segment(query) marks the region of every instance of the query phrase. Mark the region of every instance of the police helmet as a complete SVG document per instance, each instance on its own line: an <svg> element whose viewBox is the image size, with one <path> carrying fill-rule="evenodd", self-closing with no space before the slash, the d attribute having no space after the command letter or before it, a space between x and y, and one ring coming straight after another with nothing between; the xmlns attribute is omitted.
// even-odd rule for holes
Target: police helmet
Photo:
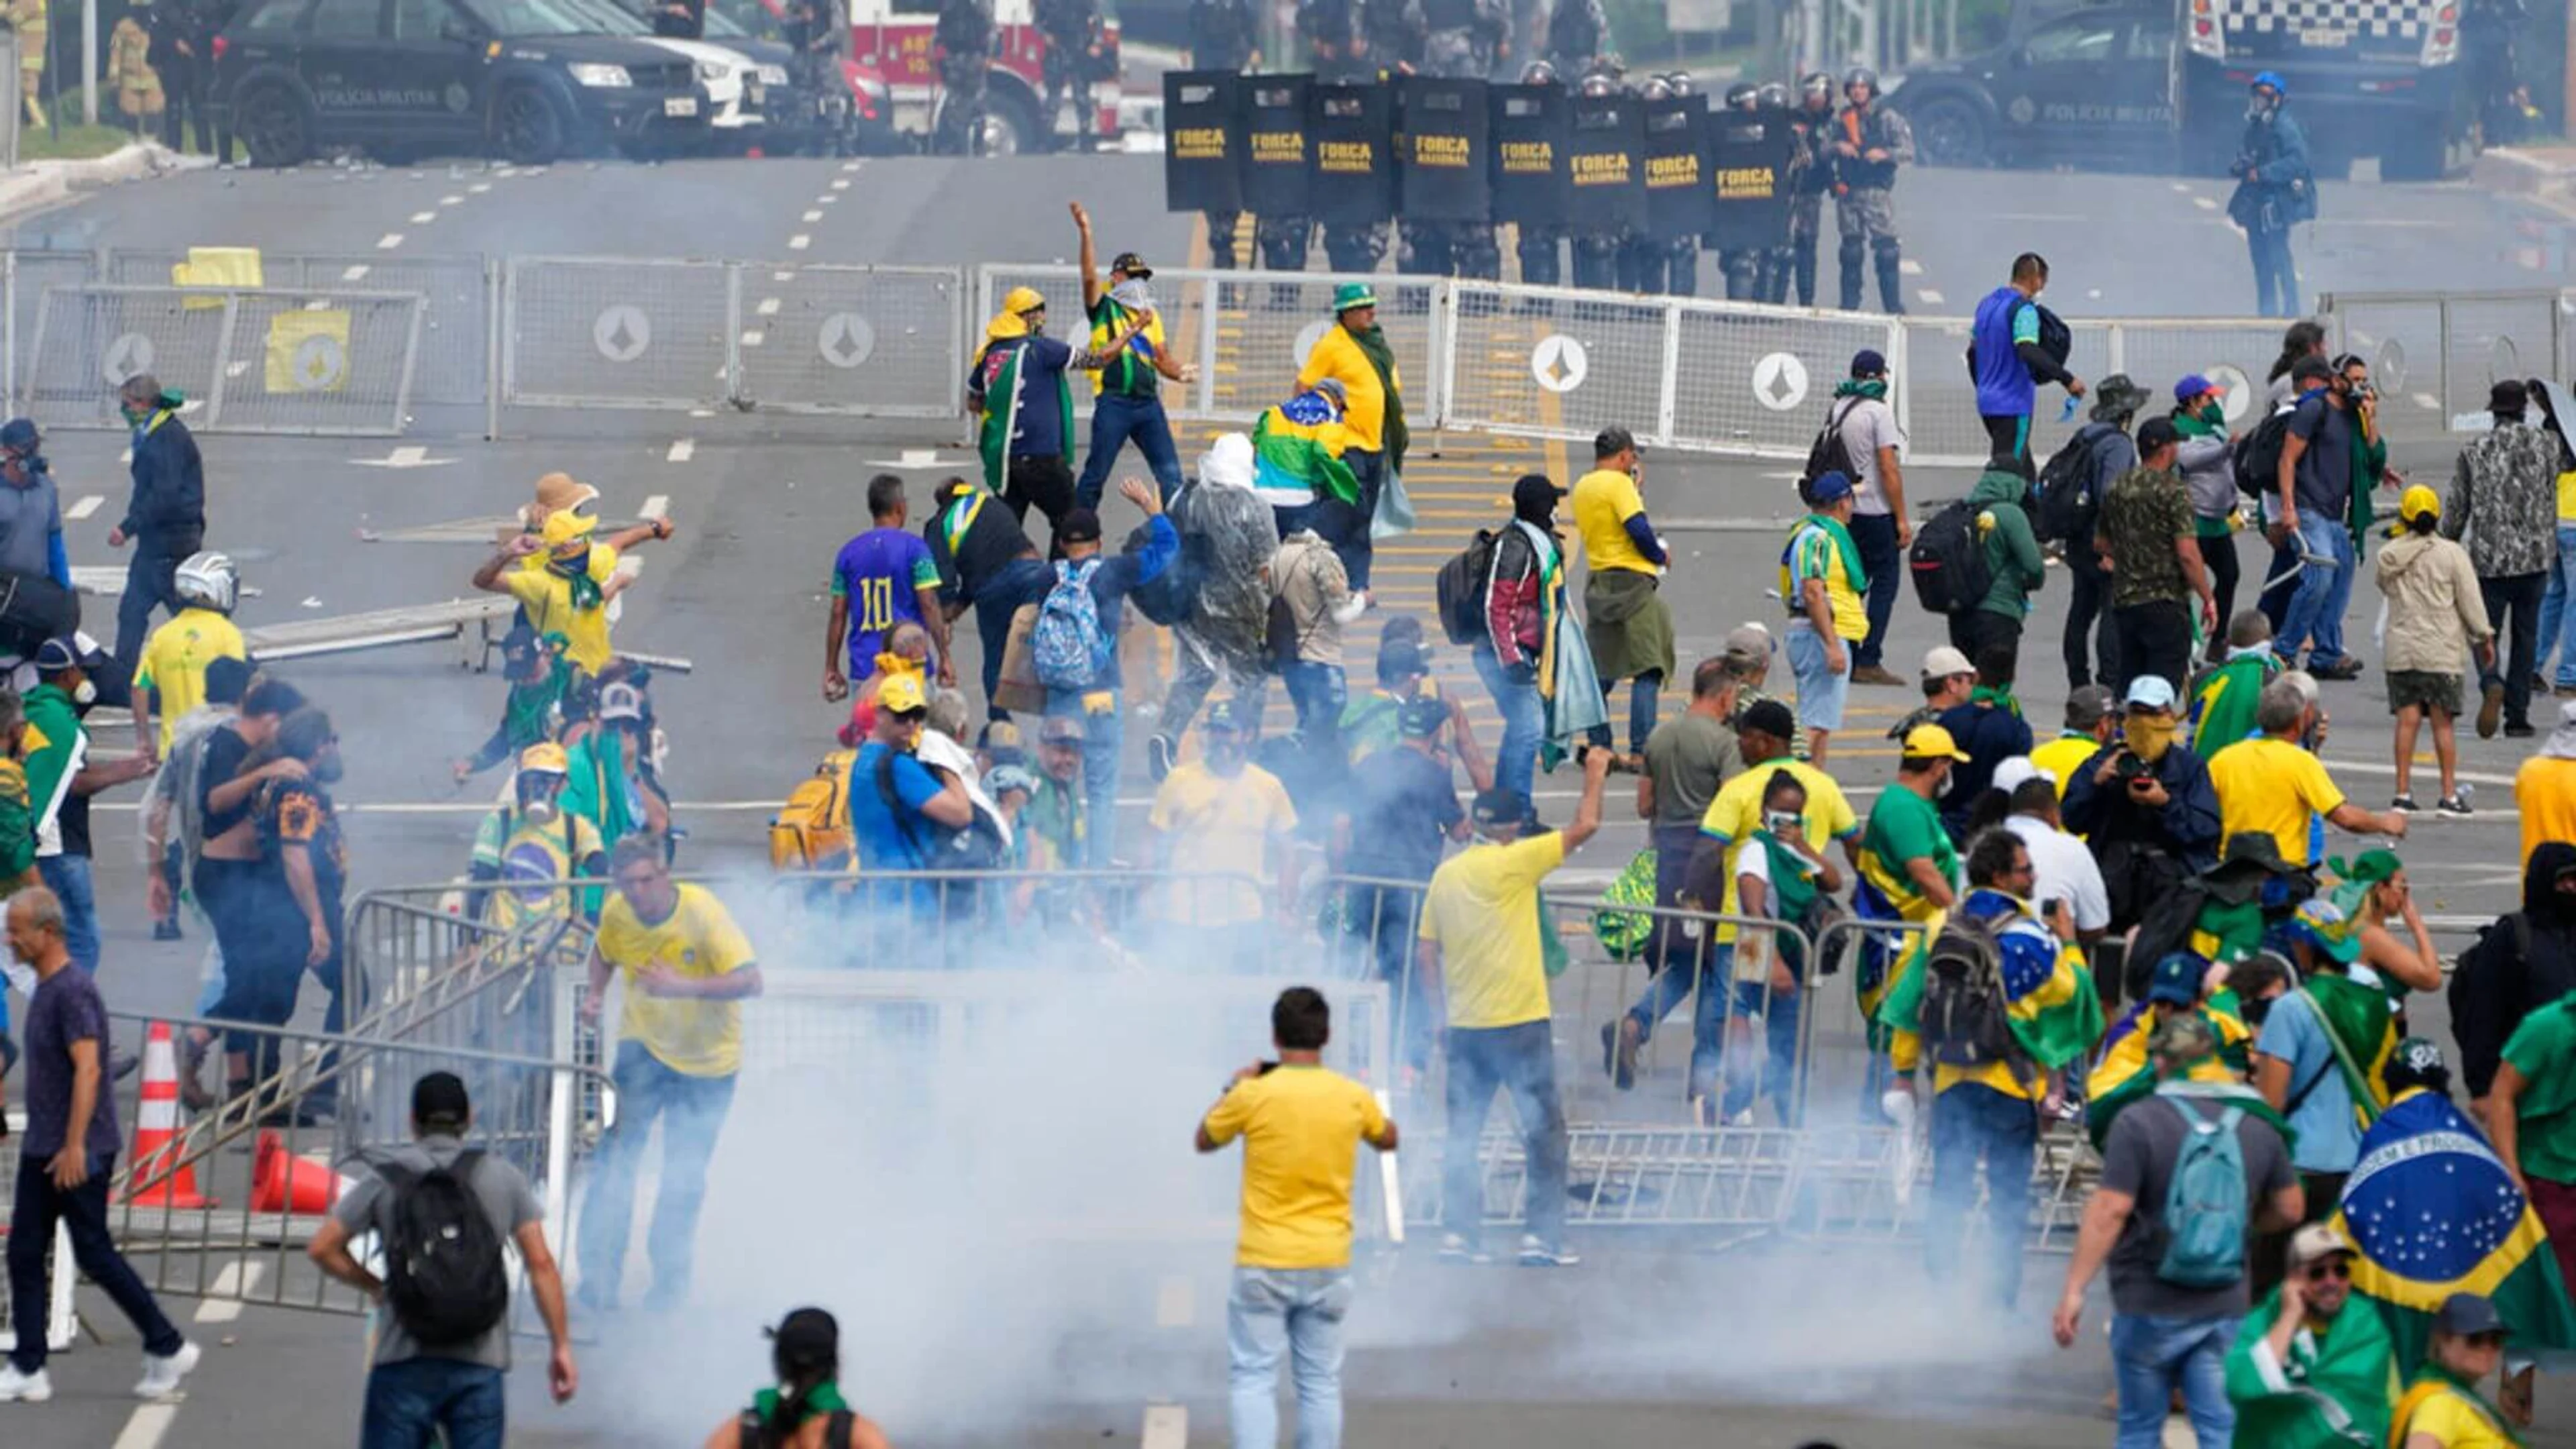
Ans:
<svg viewBox="0 0 2576 1449"><path fill-rule="evenodd" d="M1553 85L1558 83L1558 75L1553 65L1544 60L1537 60L1526 66L1520 78L1522 84L1535 85Z"/></svg>
<svg viewBox="0 0 2576 1449"><path fill-rule="evenodd" d="M225 614L232 612L236 602L238 586L236 565L228 556L218 552L201 551L190 556L177 567L174 576L174 591L182 601Z"/></svg>
<svg viewBox="0 0 2576 1449"><path fill-rule="evenodd" d="M1688 97L1698 93L1694 80L1685 72L1675 71L1666 74L1664 78L1674 97Z"/></svg>
<svg viewBox="0 0 2576 1449"><path fill-rule="evenodd" d="M1855 66L1846 73L1843 79L1843 87L1846 91L1856 86L1866 86L1874 97L1882 93L1878 74L1871 68L1864 66Z"/></svg>
<svg viewBox="0 0 2576 1449"><path fill-rule="evenodd" d="M1787 85L1777 82L1761 85L1756 94L1756 106L1762 109L1777 110L1787 110L1791 104L1791 96Z"/></svg>
<svg viewBox="0 0 2576 1449"><path fill-rule="evenodd" d="M1808 73L1801 81L1800 88L1803 95L1810 98L1819 97L1830 97L1834 90L1833 77L1828 73L1820 71Z"/></svg>
<svg viewBox="0 0 2576 1449"><path fill-rule="evenodd" d="M1740 81L1729 86L1724 95L1724 106L1730 110L1748 110L1753 107L1758 88L1751 83Z"/></svg>
<svg viewBox="0 0 2576 1449"><path fill-rule="evenodd" d="M1671 98L1672 92L1668 81L1660 75L1654 75L1646 78L1639 88L1640 94L1645 98L1651 100L1662 100Z"/></svg>
<svg viewBox="0 0 2576 1449"><path fill-rule="evenodd" d="M1618 90L1617 82L1609 73L1594 70L1583 78L1580 89L1582 95L1588 97L1605 97L1615 95Z"/></svg>

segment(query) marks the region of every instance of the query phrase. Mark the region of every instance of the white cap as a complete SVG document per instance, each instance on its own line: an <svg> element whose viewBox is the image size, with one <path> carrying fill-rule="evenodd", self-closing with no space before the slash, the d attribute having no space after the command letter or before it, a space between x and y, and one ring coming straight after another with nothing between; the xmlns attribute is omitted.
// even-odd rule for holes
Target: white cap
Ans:
<svg viewBox="0 0 2576 1449"><path fill-rule="evenodd" d="M1938 679L1960 674L1974 674L1975 666L1965 653L1954 647L1945 645L1933 648L1925 655L1922 667L1922 676L1926 679Z"/></svg>
<svg viewBox="0 0 2576 1449"><path fill-rule="evenodd" d="M2047 780L2052 786L2058 782L2054 772L2038 767L2028 756L2017 756L2004 760L1996 766L1990 781L1994 788L2010 793L2018 789L2020 785L2034 778Z"/></svg>

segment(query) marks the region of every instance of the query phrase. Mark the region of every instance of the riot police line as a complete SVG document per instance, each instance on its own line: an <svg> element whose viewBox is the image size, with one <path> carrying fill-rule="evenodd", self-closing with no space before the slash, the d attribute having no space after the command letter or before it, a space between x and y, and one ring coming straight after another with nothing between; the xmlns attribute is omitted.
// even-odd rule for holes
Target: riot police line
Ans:
<svg viewBox="0 0 2576 1449"><path fill-rule="evenodd" d="M1738 106L1715 110L1684 76L1655 76L1630 89L1598 71L1570 91L1538 65L1523 83L1415 75L1333 82L1308 74L1167 73L1164 78L1166 208L1206 214L1217 266L1231 266L1239 216L1257 217L1260 264L1273 271L1303 271L1318 227L1332 271L1373 272L1386 255L1391 223L1401 219L1398 271L1499 281L1498 227L1515 227L1521 282L1558 285L1569 252L1574 287L1694 296L1701 248L1717 249L1731 300L1786 302L1790 288L1792 192L1805 181L1809 152L1782 86L1770 105L1749 86Z"/></svg>

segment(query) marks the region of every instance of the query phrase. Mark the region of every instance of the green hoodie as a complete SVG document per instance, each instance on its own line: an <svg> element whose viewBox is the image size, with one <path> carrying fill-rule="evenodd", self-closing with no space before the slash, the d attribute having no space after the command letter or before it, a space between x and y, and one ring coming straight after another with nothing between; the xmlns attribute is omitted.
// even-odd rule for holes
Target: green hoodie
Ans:
<svg viewBox="0 0 2576 1449"><path fill-rule="evenodd" d="M31 749L24 762L31 815L39 838L48 822L56 819L69 794L83 733L75 703L60 687L43 683L28 691L23 698L23 713L31 729ZM40 747L32 747L32 735L41 734L46 742Z"/></svg>
<svg viewBox="0 0 2576 1449"><path fill-rule="evenodd" d="M1978 607L2018 621L2029 613L2028 596L2043 587L2045 563L2024 505L2026 482L2018 473L1996 470L1982 474L1968 498L1984 507L1994 526L1983 531L1983 546L1993 582Z"/></svg>

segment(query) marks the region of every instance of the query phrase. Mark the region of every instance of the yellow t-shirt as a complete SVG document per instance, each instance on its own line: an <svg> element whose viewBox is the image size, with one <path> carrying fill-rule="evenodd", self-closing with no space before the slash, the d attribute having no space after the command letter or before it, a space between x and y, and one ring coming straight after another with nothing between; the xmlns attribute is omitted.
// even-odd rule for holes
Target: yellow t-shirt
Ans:
<svg viewBox="0 0 2576 1449"><path fill-rule="evenodd" d="M2521 851L2517 865L2527 865L2538 844L2548 840L2576 841L2576 760L2534 755L2517 768L2513 797L2521 820Z"/></svg>
<svg viewBox="0 0 2576 1449"><path fill-rule="evenodd" d="M1425 896L1418 937L1438 942L1449 1027L1489 1030L1549 1019L1550 1006L1543 964L1538 895L1540 882L1566 858L1562 834L1551 831L1506 844L1477 844L1444 862L1435 872Z"/></svg>
<svg viewBox="0 0 2576 1449"><path fill-rule="evenodd" d="M1657 567L1640 552L1625 528L1626 521L1645 512L1635 481L1625 472L1604 468L1587 473L1577 481L1570 495L1571 512L1592 570L1621 569L1653 575Z"/></svg>
<svg viewBox="0 0 2576 1449"><path fill-rule="evenodd" d="M1859 819L1835 780L1814 766L1791 759L1781 759L1750 767L1723 784L1703 817L1701 832L1725 844L1723 913L1735 913L1739 905L1737 858L1743 844L1761 825L1761 800L1771 774L1785 769L1801 782L1807 798L1803 821L1809 844L1821 852L1832 842L1851 838L1859 832ZM1720 922L1716 939L1721 943L1736 940L1736 926Z"/></svg>
<svg viewBox="0 0 2576 1449"><path fill-rule="evenodd" d="M2510 1449L2513 1441L2496 1432L2485 1415L2462 1399L2455 1390L2445 1387L2430 1392L2401 1424L2402 1444L2417 1434L2433 1436L2446 1449Z"/></svg>
<svg viewBox="0 0 2576 1449"><path fill-rule="evenodd" d="M586 672L596 675L612 658L607 602L597 609L576 610L571 601L571 581L547 570L542 552L523 559L519 568L504 573L501 580L507 592L524 608L532 628L539 634L558 632L567 639L566 657ZM595 545L590 549L588 573L604 589L615 572L620 554L607 545Z"/></svg>
<svg viewBox="0 0 2576 1449"><path fill-rule="evenodd" d="M635 980L641 969L658 964L691 978L712 980L754 964L752 947L722 903L702 886L682 882L672 916L655 925L643 924L623 895L613 895L602 912L595 942L601 957L623 974L626 1000L620 1026L621 1039L638 1041L666 1066L687 1076L730 1077L740 1067L741 1009L738 1002L656 997L646 993Z"/></svg>
<svg viewBox="0 0 2576 1449"><path fill-rule="evenodd" d="M2032 748L2029 757L2034 766L2055 776L2058 797L2063 800L2073 777L2103 746L2088 735L2062 736Z"/></svg>
<svg viewBox="0 0 2576 1449"><path fill-rule="evenodd" d="M1285 1065L1235 1084L1209 1113L1203 1125L1210 1139L1221 1145L1241 1137L1245 1144L1237 1264L1247 1267L1286 1270L1337 1268L1349 1263L1352 1237L1351 1202L1358 1144L1384 1135L1388 1120L1373 1094L1358 1082L1323 1067Z"/></svg>
<svg viewBox="0 0 2576 1449"><path fill-rule="evenodd" d="M156 690L160 749L165 755L172 744L175 720L204 704L206 666L217 658L248 659L241 630L227 617L210 609L193 606L180 611L153 631L142 653L133 681L134 688Z"/></svg>
<svg viewBox="0 0 2576 1449"><path fill-rule="evenodd" d="M2270 832L2284 860L2298 866L2310 862L2312 818L2330 813L2346 800L2316 756L2292 743L2269 736L2244 741L2208 760L2208 770L2221 808L2221 840L2249 831Z"/></svg>
<svg viewBox="0 0 2576 1449"><path fill-rule="evenodd" d="M1174 880L1168 893L1162 893L1161 919L1191 925L1230 925L1260 920L1265 913L1261 889L1251 883L1269 879L1266 854L1269 841L1295 830L1297 819L1292 802L1277 777L1248 763L1235 779L1218 777L1199 760L1175 768L1158 789L1148 818L1151 827L1169 837L1171 869L1188 877Z"/></svg>
<svg viewBox="0 0 2576 1449"><path fill-rule="evenodd" d="M1350 446L1371 452L1382 451L1387 386L1348 329L1338 324L1328 327L1309 354L1295 384L1301 393L1328 377L1342 381L1346 397L1345 424L1350 434ZM1400 390L1400 376L1390 375Z"/></svg>
<svg viewBox="0 0 2576 1449"><path fill-rule="evenodd" d="M2561 472L2557 477L2557 520L2563 526L2576 526L2576 471Z"/></svg>

